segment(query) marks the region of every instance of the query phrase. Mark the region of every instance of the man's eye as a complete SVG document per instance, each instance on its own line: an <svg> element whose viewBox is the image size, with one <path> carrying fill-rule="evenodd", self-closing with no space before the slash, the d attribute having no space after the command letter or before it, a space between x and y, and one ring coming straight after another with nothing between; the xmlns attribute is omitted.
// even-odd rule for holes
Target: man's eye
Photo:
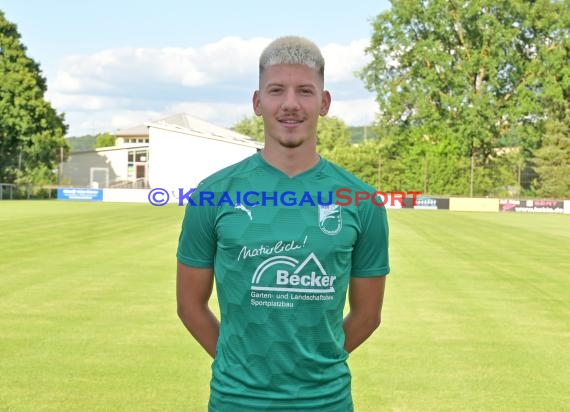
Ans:
<svg viewBox="0 0 570 412"><path fill-rule="evenodd" d="M310 95L312 94L312 90L310 89L301 89L301 94L304 95Z"/></svg>
<svg viewBox="0 0 570 412"><path fill-rule="evenodd" d="M282 90L278 88L270 88L268 92L271 94L276 94L280 92Z"/></svg>

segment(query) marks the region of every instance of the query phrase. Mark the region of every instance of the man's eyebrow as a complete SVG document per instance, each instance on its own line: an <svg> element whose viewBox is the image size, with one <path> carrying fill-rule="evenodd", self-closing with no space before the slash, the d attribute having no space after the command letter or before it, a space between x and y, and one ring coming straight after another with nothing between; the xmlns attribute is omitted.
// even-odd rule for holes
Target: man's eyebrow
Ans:
<svg viewBox="0 0 570 412"><path fill-rule="evenodd" d="M317 86L311 83L307 83L309 84L302 84L296 87L303 88L312 88L316 89L317 87Z"/></svg>

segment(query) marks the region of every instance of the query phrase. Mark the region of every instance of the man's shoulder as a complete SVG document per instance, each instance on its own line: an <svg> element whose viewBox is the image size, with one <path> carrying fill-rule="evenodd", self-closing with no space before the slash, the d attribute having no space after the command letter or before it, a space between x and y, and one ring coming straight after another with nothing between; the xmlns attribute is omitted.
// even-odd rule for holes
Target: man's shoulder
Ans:
<svg viewBox="0 0 570 412"><path fill-rule="evenodd" d="M257 154L254 154L238 162L221 169L205 178L198 184L198 189L203 190L223 190L223 186L225 186L231 178L239 177L248 175L258 164L257 159Z"/></svg>

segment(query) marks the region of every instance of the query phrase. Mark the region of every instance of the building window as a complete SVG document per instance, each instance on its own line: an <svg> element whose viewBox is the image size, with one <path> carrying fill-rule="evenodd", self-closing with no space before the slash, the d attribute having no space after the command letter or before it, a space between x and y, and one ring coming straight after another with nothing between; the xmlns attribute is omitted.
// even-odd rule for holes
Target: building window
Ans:
<svg viewBox="0 0 570 412"><path fill-rule="evenodd" d="M128 166L127 172L128 180L131 181L142 178L147 178L148 165L148 149L141 149L137 150L128 150Z"/></svg>
<svg viewBox="0 0 570 412"><path fill-rule="evenodd" d="M145 162L146 164L147 151L145 150L140 150L135 152L135 162Z"/></svg>

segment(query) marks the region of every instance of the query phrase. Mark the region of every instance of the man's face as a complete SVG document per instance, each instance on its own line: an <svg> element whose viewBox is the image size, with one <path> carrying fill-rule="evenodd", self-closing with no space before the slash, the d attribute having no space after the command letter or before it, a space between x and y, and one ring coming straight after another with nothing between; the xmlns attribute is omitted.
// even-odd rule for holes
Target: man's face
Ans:
<svg viewBox="0 0 570 412"><path fill-rule="evenodd" d="M260 79L260 89L254 93L253 104L256 115L263 117L265 129L266 146L276 143L286 148L295 148L316 139L318 118L327 114L329 109L331 99L329 93L323 90L323 84L316 71L304 65L294 65L285 64L269 66L265 69Z"/></svg>

